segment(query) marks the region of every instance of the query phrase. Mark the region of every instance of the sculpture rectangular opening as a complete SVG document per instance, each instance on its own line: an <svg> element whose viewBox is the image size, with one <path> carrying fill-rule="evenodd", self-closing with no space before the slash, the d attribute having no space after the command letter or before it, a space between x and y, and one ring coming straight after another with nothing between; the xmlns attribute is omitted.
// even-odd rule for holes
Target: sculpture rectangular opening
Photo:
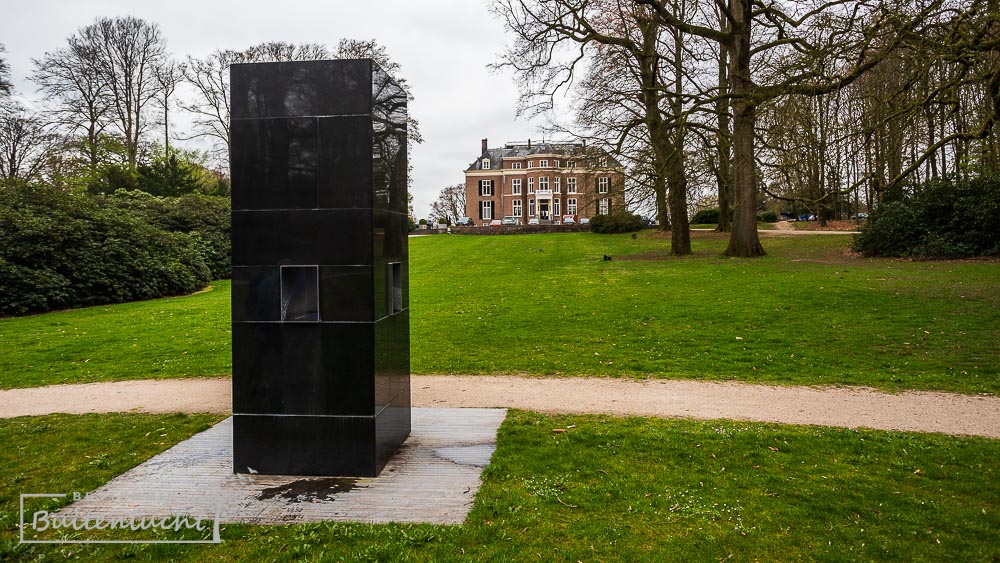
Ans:
<svg viewBox="0 0 1000 563"><path fill-rule="evenodd" d="M319 322L318 266L281 266L281 321L286 322Z"/></svg>

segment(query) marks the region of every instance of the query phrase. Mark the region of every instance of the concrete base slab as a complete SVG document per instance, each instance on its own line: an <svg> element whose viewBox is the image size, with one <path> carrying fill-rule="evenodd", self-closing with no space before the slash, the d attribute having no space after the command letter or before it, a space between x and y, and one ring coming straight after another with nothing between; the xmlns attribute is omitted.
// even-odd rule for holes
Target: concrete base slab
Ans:
<svg viewBox="0 0 1000 563"><path fill-rule="evenodd" d="M333 478L234 474L232 466L232 418L228 419L158 455L113 480L81 500L62 509L60 515L116 518L185 515L201 518L218 518L221 523L277 524L324 521L463 523L481 483L480 474L495 450L497 430L507 414L505 409L459 409L413 408L411 435L377 478Z"/></svg>

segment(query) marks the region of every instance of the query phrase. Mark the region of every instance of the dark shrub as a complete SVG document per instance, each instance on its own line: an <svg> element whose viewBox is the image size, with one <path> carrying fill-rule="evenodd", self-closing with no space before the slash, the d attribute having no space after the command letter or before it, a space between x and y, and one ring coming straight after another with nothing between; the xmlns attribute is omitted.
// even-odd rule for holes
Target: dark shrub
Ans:
<svg viewBox="0 0 1000 563"><path fill-rule="evenodd" d="M882 204L875 208L854 243L855 250L869 256L902 256L956 258L980 255L995 256L1000 254L1000 174L993 172L969 179L947 178L933 180L908 189L900 189L886 194Z"/></svg>
<svg viewBox="0 0 1000 563"><path fill-rule="evenodd" d="M870 256L905 256L910 246L920 234L920 229L913 209L902 201L896 201L881 204L870 215L867 223L862 226L860 232L855 238L854 246L855 250Z"/></svg>
<svg viewBox="0 0 1000 563"><path fill-rule="evenodd" d="M591 218L590 223L590 231L596 233L607 234L633 232L641 230L643 225L641 217L627 212L616 212L606 215L597 215Z"/></svg>
<svg viewBox="0 0 1000 563"><path fill-rule="evenodd" d="M720 210L717 208L713 208L709 209L704 209L696 213L689 223L693 224L716 224L719 222L720 214Z"/></svg>
<svg viewBox="0 0 1000 563"><path fill-rule="evenodd" d="M757 221L762 222L773 223L778 222L778 214L774 211L764 211L757 214Z"/></svg>
<svg viewBox="0 0 1000 563"><path fill-rule="evenodd" d="M189 234L195 241L203 260L210 270L212 279L226 279L231 277L231 206L229 198L192 193L177 197L156 197L140 191L119 191L104 200L107 205L133 212L155 227L166 231Z"/></svg>
<svg viewBox="0 0 1000 563"><path fill-rule="evenodd" d="M188 234L167 232L149 224L143 216L128 209L116 206L101 206L90 196L63 192L46 186L0 185L0 314L18 314L190 293L203 287L211 278L198 241Z"/></svg>

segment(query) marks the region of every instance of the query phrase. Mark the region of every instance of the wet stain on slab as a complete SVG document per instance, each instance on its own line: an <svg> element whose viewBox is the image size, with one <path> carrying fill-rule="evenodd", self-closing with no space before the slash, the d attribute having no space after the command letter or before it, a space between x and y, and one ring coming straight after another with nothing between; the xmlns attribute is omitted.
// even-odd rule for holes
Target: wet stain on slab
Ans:
<svg viewBox="0 0 1000 563"><path fill-rule="evenodd" d="M258 500L266 500L276 498L284 499L290 502L306 502L318 500L332 500L338 495L359 488L367 488L358 485L358 478L330 477L332 478L302 479L278 486L263 489L258 496Z"/></svg>

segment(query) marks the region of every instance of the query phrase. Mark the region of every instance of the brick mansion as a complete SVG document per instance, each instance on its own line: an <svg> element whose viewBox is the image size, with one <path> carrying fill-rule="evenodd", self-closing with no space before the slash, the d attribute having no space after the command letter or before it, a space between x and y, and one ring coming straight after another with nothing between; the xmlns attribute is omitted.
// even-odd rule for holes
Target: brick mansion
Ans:
<svg viewBox="0 0 1000 563"><path fill-rule="evenodd" d="M501 148L489 148L487 139L482 139L481 155L466 169L466 214L478 225L489 224L491 220L512 216L521 225L533 219L542 224L559 223L567 215L577 220L624 209L624 173L622 165L602 150L586 147L585 143L557 143L545 142L507 143Z"/></svg>

